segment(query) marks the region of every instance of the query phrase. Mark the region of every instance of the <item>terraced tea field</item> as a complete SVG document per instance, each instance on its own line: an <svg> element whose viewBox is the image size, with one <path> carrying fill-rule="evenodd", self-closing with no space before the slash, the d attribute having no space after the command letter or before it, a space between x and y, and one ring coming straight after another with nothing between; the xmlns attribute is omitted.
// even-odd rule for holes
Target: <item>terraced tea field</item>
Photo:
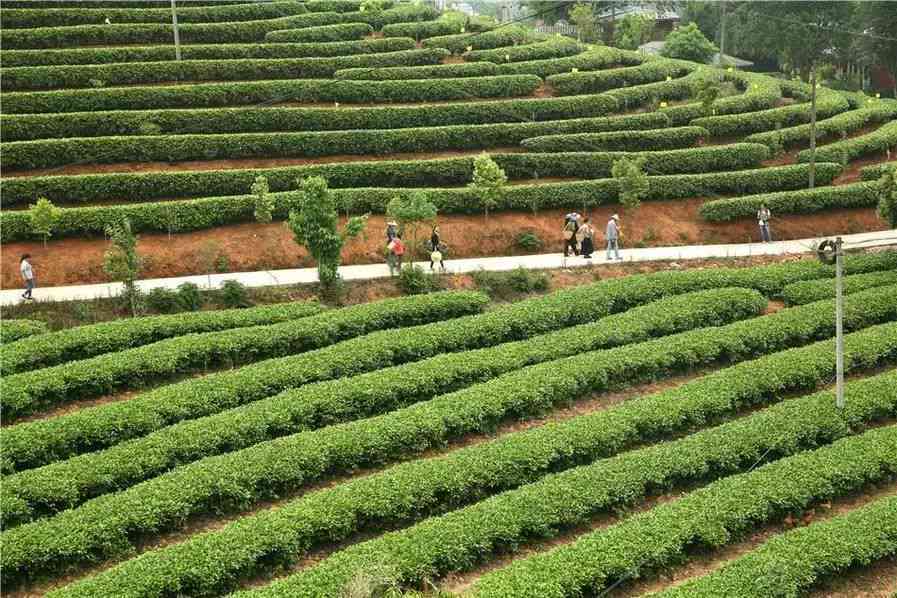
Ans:
<svg viewBox="0 0 897 598"><path fill-rule="evenodd" d="M473 291L442 292L329 310L312 302L122 320L50 332L20 322L14 330L21 337L0 347L2 407L2 573L7 596L92 596L370 596L387 589L476 596L578 596L584 592L639 593L638 580L656 569L674 575L650 588L677 595L718 595L719 587L737 587L737 596L765 596L812 589L817 582L872 566L891 570L897 546L897 385L897 252L850 255L846 262L846 409L834 407L833 270L812 259L745 268L667 271L606 280L500 305ZM704 562L699 574L680 571L694 558ZM750 536L764 529L768 544ZM844 527L864 530L845 539ZM738 541L740 554L726 553Z"/></svg>
<svg viewBox="0 0 897 598"><path fill-rule="evenodd" d="M401 4L366 12L356 0L277 1L252 4L188 3L181 8L182 61L173 60L169 9L62 3L72 8L36 8L33 1L4 2L2 144L3 191L2 236L9 257L27 250L45 259L45 284L101 280L103 227L125 216L154 248L156 275L187 274L203 241L215 241L236 270L296 265L295 251L283 226L254 224L251 184L258 175L266 175L275 200L274 220L283 220L299 177L326 176L345 214L372 213L375 229L389 199L420 189L439 209L446 238L460 256L509 253L522 229L534 231L551 249L559 245L559 215L572 207L589 212L599 221L618 210L619 183L609 176L613 162L625 156L644 157L651 184L642 211L625 216L626 245L757 240L753 216L762 201L771 206L776 236L801 238L827 232L859 231L884 226L873 216L880 168L897 141L897 101L819 89L819 143L814 190L808 190L809 86L750 72L732 71L536 34L517 25L497 26L477 17L466 23L422 5ZM504 169L512 184L494 209L481 237L470 233L484 207L480 196L469 188L475 155L485 151ZM64 208L47 252L39 245L26 208L43 196ZM381 261L379 234L346 250L348 262ZM707 81L719 84L723 95L707 107L695 99L696 90ZM15 284L12 257L4 261L3 284Z"/></svg>

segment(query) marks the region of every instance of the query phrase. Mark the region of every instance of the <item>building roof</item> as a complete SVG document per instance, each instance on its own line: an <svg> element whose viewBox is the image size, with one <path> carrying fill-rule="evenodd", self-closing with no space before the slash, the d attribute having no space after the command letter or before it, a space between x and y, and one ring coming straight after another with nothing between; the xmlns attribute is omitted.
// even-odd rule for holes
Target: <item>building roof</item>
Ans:
<svg viewBox="0 0 897 598"><path fill-rule="evenodd" d="M660 41L652 41L639 46L638 50L645 53L659 56L666 42ZM728 55L723 55L724 64L727 66L733 66L737 68L748 68L755 65L753 62ZM720 65L720 53L713 54L708 62L713 65Z"/></svg>

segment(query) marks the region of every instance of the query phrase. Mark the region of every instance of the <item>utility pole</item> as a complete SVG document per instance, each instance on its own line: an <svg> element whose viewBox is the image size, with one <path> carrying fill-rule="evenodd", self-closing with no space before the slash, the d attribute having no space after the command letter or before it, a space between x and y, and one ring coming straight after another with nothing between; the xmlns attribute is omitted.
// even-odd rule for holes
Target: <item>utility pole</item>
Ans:
<svg viewBox="0 0 897 598"><path fill-rule="evenodd" d="M836 405L839 409L843 409L845 405L844 392L844 360L843 356L844 352L843 335L843 279L842 275L843 265L842 238L838 236L835 241L836 295Z"/></svg>
<svg viewBox="0 0 897 598"><path fill-rule="evenodd" d="M173 26L176 60L179 61L181 60L181 56L178 24L176 10L176 0L171 0L172 20Z"/></svg>
<svg viewBox="0 0 897 598"><path fill-rule="evenodd" d="M725 60L726 23L727 7L726 1L724 0L720 4L721 15L720 24L720 38L719 61L718 66L722 67Z"/></svg>

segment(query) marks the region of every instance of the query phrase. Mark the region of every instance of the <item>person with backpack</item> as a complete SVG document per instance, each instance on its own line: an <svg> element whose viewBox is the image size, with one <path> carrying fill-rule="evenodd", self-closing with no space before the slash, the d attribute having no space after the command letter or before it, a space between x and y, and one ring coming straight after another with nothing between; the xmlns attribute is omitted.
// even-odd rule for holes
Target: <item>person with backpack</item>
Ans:
<svg viewBox="0 0 897 598"><path fill-rule="evenodd" d="M398 226L397 222L393 221L388 221L386 228L386 239L388 244L395 238L398 232Z"/></svg>
<svg viewBox="0 0 897 598"><path fill-rule="evenodd" d="M32 293L33 289L35 286L35 278L33 268L29 260L31 256L25 252L20 259L20 272L25 284L25 290L22 295L23 299L29 301L33 300Z"/></svg>
<svg viewBox="0 0 897 598"><path fill-rule="evenodd" d="M619 219L618 215L614 214L607 224L605 237L607 244L607 260L611 261L611 250L613 249L615 255L615 259L620 260L622 259L619 254L619 238L620 234Z"/></svg>
<svg viewBox="0 0 897 598"><path fill-rule="evenodd" d="M434 265L439 268L442 272L445 272L444 258L445 246L441 241L440 231L438 225L434 225L432 230L430 239L428 243L428 248L430 252L430 269L434 270Z"/></svg>
<svg viewBox="0 0 897 598"><path fill-rule="evenodd" d="M586 259L591 259L594 248L594 244L593 240L594 234L594 229L590 222L590 218L586 217L577 232L577 238L580 244L582 257Z"/></svg>
<svg viewBox="0 0 897 598"><path fill-rule="evenodd" d="M576 236L579 226L580 215L574 212L566 215L564 227L562 232L564 241L564 256L567 257L572 249L573 255L579 255L578 245Z"/></svg>
<svg viewBox="0 0 897 598"><path fill-rule="evenodd" d="M387 246L387 264L388 264L391 276L401 272L403 257L405 250L405 248L400 235L397 234L390 242Z"/></svg>

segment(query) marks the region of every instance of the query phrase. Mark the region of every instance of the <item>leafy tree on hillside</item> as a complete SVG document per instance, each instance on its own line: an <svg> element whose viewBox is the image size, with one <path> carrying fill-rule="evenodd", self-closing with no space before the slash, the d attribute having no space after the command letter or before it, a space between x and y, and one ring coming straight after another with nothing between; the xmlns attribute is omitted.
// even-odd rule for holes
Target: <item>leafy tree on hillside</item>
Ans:
<svg viewBox="0 0 897 598"><path fill-rule="evenodd" d="M122 221L106 226L105 231L111 240L112 246L104 255L104 270L114 280L122 282L124 286L123 298L128 302L133 316L137 316L140 311L140 291L136 284L142 265L142 259L137 250L137 237L133 232L129 219L123 219Z"/></svg>
<svg viewBox="0 0 897 598"><path fill-rule="evenodd" d="M853 4L848 2L806 1L798 2L778 1L748 3L740 9L753 26L757 42L778 53L781 61L787 64L810 84L810 160L809 187L813 189L815 182L816 114L817 72L820 65L832 56L849 47L852 40L848 32L853 16Z"/></svg>
<svg viewBox="0 0 897 598"><path fill-rule="evenodd" d="M397 196L388 202L386 213L389 217L393 218L399 223L403 230L411 230L411 242L412 262L419 249L418 236L418 231L421 224L434 221L437 215L437 207L427 199L426 195L421 191L416 191L406 196Z"/></svg>
<svg viewBox="0 0 897 598"><path fill-rule="evenodd" d="M897 166L886 170L882 180L882 185L878 207L878 213L881 218L886 221L891 228L897 228Z"/></svg>
<svg viewBox="0 0 897 598"><path fill-rule="evenodd" d="M712 80L707 79L696 84L693 93L695 98L700 101L705 114L710 115L713 113L713 104L719 97L722 91L718 83Z"/></svg>
<svg viewBox="0 0 897 598"><path fill-rule="evenodd" d="M251 188L251 192L253 196L254 216L257 222L262 223L269 223L273 220L274 200L270 195L268 182L266 176L260 175L255 180Z"/></svg>
<svg viewBox="0 0 897 598"><path fill-rule="evenodd" d="M32 231L41 237L45 248L48 240L61 217L61 210L45 197L40 197L35 204L31 205L28 213Z"/></svg>
<svg viewBox="0 0 897 598"><path fill-rule="evenodd" d="M620 202L627 210L635 210L640 206L642 198L646 196L650 185L648 177L644 170L645 158L631 159L623 158L614 162L612 168L612 177L618 181Z"/></svg>
<svg viewBox="0 0 897 598"><path fill-rule="evenodd" d="M857 5L857 23L855 27L866 34L857 38L860 51L880 65L888 69L893 79L893 96L897 99L897 42L893 39L897 30L897 6L894 2L866 0Z"/></svg>
<svg viewBox="0 0 897 598"><path fill-rule="evenodd" d="M662 53L666 57L705 63L718 51L717 47L703 34L695 23L689 23L674 30L667 35Z"/></svg>
<svg viewBox="0 0 897 598"><path fill-rule="evenodd" d="M579 2L574 7L569 10L569 19L576 29L579 42L593 42L598 40L598 26L595 13L591 4Z"/></svg>
<svg viewBox="0 0 897 598"><path fill-rule="evenodd" d="M469 186L481 199L487 220L490 209L497 207L504 193L507 182L507 177L504 171L485 153L483 153L474 160L474 168L473 179Z"/></svg>
<svg viewBox="0 0 897 598"><path fill-rule="evenodd" d="M301 180L297 199L291 207L288 224L293 233L296 243L306 248L317 263L319 281L324 288L333 288L339 280L338 270L341 250L346 241L356 237L365 229L367 216L349 218L342 232L337 231L338 218L336 201L329 191L326 179L317 175Z"/></svg>
<svg viewBox="0 0 897 598"><path fill-rule="evenodd" d="M637 50L640 45L651 40L655 29L656 21L652 16L642 15L626 15L615 27L613 33L613 41L615 46L623 49L632 50Z"/></svg>

